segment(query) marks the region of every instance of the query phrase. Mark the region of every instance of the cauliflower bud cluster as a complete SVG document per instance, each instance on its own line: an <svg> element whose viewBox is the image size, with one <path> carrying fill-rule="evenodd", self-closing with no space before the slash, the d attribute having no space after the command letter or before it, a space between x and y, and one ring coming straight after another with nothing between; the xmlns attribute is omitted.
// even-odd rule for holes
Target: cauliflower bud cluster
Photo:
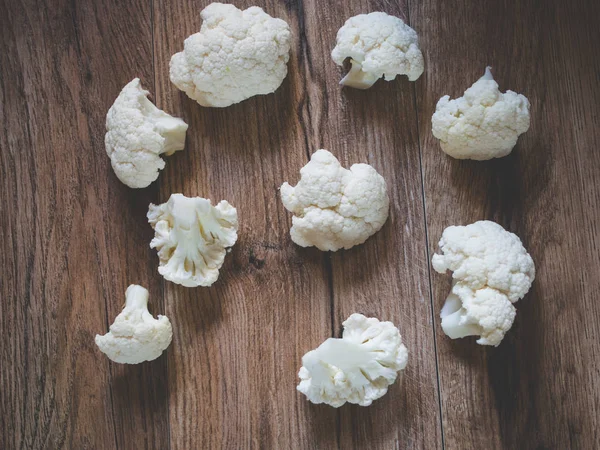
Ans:
<svg viewBox="0 0 600 450"><path fill-rule="evenodd" d="M126 301L125 306L121 313L117 316L108 333L104 335L96 335L95 341L100 350L104 353L113 361L119 363L136 364L157 359L170 344L172 339L172 325L166 316L159 315L157 319L153 318L147 307L149 294L146 289L138 285L130 285L126 291Z"/></svg>
<svg viewBox="0 0 600 450"><path fill-rule="evenodd" d="M452 226L445 229L439 244L442 254L435 254L432 259L432 266L438 273L444 273L448 270L453 271L453 285L451 291L441 312L442 328L447 335L453 339L474 335L479 337L478 344L498 346L505 334L512 326L516 313L513 303L524 297L529 290L535 277L535 267L532 259L516 235L507 231L497 223L489 221L480 221L467 226Z"/></svg>
<svg viewBox="0 0 600 450"><path fill-rule="evenodd" d="M375 12L368 14L361 14L348 19L337 33L336 45L331 54L333 61L341 67L348 57L352 64L350 72L341 80L340 84L359 89L368 89L379 79L383 77L386 81L394 80L397 75L406 75L410 81L418 80L424 70L424 60L418 45L418 37L416 32L399 18L380 12Z"/></svg>
<svg viewBox="0 0 600 450"><path fill-rule="evenodd" d="M170 80L180 89L202 106L225 107L240 102L253 96L272 93L278 88L286 77L291 43L291 31L289 25L283 20L272 17L255 5L243 11L230 4L212 3L201 12L203 22L199 32L188 37L185 41L183 51L173 55L170 64Z"/></svg>
<svg viewBox="0 0 600 450"><path fill-rule="evenodd" d="M432 134L439 139L442 150L450 156L459 159L486 160L503 157L509 154L516 144L518 137L530 128L530 103L525 96L509 90L505 93L500 92L498 84L493 78L489 67L487 67L485 74L468 89L464 93L463 97L452 99L447 95L439 100L432 118Z"/></svg>
<svg viewBox="0 0 600 450"><path fill-rule="evenodd" d="M388 387L396 381L398 372L407 366L408 352L402 341L399 330L390 322L381 322L375 318L368 318L360 314L353 314L343 323L344 331L341 339L329 338L316 349L306 353L302 359L302 366L299 372L300 383L296 388L315 404L325 403L338 408L347 402L367 406L387 393Z"/></svg>
<svg viewBox="0 0 600 450"><path fill-rule="evenodd" d="M165 161L159 156L163 154L168 156L184 148L186 133L188 126L183 120L173 117L156 107L147 97L149 92L143 89L139 78L135 78L124 87L108 112L106 119L105 147L115 173L121 182L132 188L142 188L146 187L158 178L159 173L165 166Z"/></svg>
<svg viewBox="0 0 600 450"><path fill-rule="evenodd" d="M309 163L300 170L301 178L295 187L290 186L287 182L282 185L280 191L282 201L285 208L294 214L292 221L293 225L290 231L292 241L303 247L314 246L323 251L336 251L342 248L347 249L363 243L383 226L389 215L389 200L385 180L374 168L367 164L354 164L349 170L342 167L336 157L326 150L321 149L313 154Z"/></svg>
<svg viewBox="0 0 600 450"><path fill-rule="evenodd" d="M210 286L217 280L228 248L233 246L237 239L238 222L236 209L224 200L214 207L210 200L198 197L188 198L181 194L172 194L166 203L159 205L150 205L147 217L155 232L155 236L149 247L158 249L159 262L159 272L165 279L187 287Z"/></svg>

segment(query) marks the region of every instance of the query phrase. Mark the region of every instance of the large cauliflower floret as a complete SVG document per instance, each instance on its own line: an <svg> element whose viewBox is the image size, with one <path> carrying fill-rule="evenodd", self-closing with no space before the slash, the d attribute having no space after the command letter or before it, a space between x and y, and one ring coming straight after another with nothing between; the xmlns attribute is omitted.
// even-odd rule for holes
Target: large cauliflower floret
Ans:
<svg viewBox="0 0 600 450"><path fill-rule="evenodd" d="M492 221L480 221L467 226L452 226L445 229L439 244L442 254L435 254L432 259L432 266L438 273L444 273L448 270L453 271L453 287L442 310L442 328L449 337L454 338L476 335L482 336L477 342L484 345L498 345L512 324L515 316L515 310L512 304L522 298L528 291L535 277L535 267L532 259L517 236Z"/></svg>
<svg viewBox="0 0 600 450"><path fill-rule="evenodd" d="M159 172L166 165L160 154L170 155L184 148L186 131L188 126L183 120L173 117L156 107L146 96L150 93L142 88L139 78L135 78L124 87L107 114L105 142L106 150L115 173L121 182L132 188L141 188L146 187L158 178Z"/></svg>
<svg viewBox="0 0 600 450"><path fill-rule="evenodd" d="M382 227L387 219L389 211L389 200L384 179L374 168L366 164L354 164L349 170L342 167L337 159L328 150L319 150L313 154L309 163L300 170L301 179L294 188L286 182L281 187L281 196L284 207L294 214L290 233L293 241L303 247L315 246L324 251L335 251L342 248L348 249L356 245L362 244Z"/></svg>
<svg viewBox="0 0 600 450"><path fill-rule="evenodd" d="M296 389L307 396L308 400L316 404L324 403L337 408L347 402L367 406L387 393L388 387L396 381L398 371L402 370L407 366L408 352L402 341L399 330L390 322L381 322L375 318L368 318L360 314L353 314L343 323L344 331L341 339L329 338L316 349L306 353L302 359L302 366L299 372L300 382Z"/></svg>
<svg viewBox="0 0 600 450"><path fill-rule="evenodd" d="M126 301L125 306L121 313L117 316L108 333L104 335L96 335L95 341L100 350L112 360L118 363L134 364L157 359L170 344L172 339L172 325L166 316L159 315L155 320L147 309L149 293L146 289L138 285L130 285L126 291Z"/></svg>
<svg viewBox="0 0 600 450"><path fill-rule="evenodd" d="M341 80L340 84L360 89L369 89L381 76L387 81L394 80L397 75L406 74L411 81L418 79L423 72L424 68L423 57L418 45L418 38L416 32L399 18L380 12L354 16L347 20L337 33L336 45L332 52L332 58L336 64L342 66L346 58L351 58L352 67L349 73Z"/></svg>
<svg viewBox="0 0 600 450"><path fill-rule="evenodd" d="M180 89L202 106L225 107L242 101L252 96L272 93L278 88L286 77L291 43L291 33L289 25L283 20L272 17L255 5L243 11L230 4L212 3L201 12L203 23L199 32L188 37L185 41L183 51L172 56L170 64L170 79Z"/></svg>
<svg viewBox="0 0 600 450"><path fill-rule="evenodd" d="M165 279L187 287L210 286L217 280L228 248L234 245L237 239L238 222L236 209L226 201L222 201L216 206L212 206L211 201L200 197L189 198L179 194L172 194L168 202L160 205L150 205L148 219L155 231L155 236L150 245L151 248L157 248L159 259L159 272Z"/></svg>
<svg viewBox="0 0 600 450"><path fill-rule="evenodd" d="M450 156L459 159L486 160L507 156L516 144L518 137L530 128L530 103L526 97L511 91L502 94L488 67L484 75L464 92L464 96L451 100L447 94L438 101L432 120L432 133L440 142L442 150Z"/></svg>

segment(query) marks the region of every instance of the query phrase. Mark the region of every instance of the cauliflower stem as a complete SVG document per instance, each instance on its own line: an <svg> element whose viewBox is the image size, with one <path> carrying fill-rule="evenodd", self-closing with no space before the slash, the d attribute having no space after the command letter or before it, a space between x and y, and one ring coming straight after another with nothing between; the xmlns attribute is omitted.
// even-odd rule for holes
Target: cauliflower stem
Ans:
<svg viewBox="0 0 600 450"><path fill-rule="evenodd" d="M351 60L351 69L344 78L340 81L340 85L348 86L348 87L365 90L373 86L380 77L366 72L362 70L362 65L355 60Z"/></svg>
<svg viewBox="0 0 600 450"><path fill-rule="evenodd" d="M463 338L469 336L478 336L482 334L482 328L476 324L468 323L464 323L464 316L465 312L462 308L462 303L458 297L451 293L447 298L445 303L441 311L440 315L442 319L442 328L445 334L452 339Z"/></svg>

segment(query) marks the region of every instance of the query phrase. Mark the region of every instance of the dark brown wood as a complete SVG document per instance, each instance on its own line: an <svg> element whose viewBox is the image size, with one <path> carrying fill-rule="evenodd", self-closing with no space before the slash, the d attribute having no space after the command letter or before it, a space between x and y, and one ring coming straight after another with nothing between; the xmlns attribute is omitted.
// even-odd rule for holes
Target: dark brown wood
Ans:
<svg viewBox="0 0 600 450"><path fill-rule="evenodd" d="M452 342L443 335L437 317L450 286L450 277L432 273L445 445L451 449L515 448L534 449L599 448L600 386L599 306L596 298L600 290L600 240L598 232L600 198L599 115L600 94L598 87L600 34L595 19L600 16L599 2L494 2L430 1L411 1L411 20L421 37L428 68L422 81L417 84L417 102L424 168L429 250L435 252L442 230L449 225L470 223L483 219L494 220L520 236L536 263L537 277L529 294L517 304L516 323L498 348L479 347L472 338ZM502 89L523 93L531 100L531 127L508 158L481 163L456 161L444 155L431 134L430 120L438 99L445 94L457 97L482 74L489 64Z"/></svg>
<svg viewBox="0 0 600 450"><path fill-rule="evenodd" d="M2 230L0 300L0 449L77 448L240 448L288 449L409 448L433 449L600 448L600 376L600 265L599 112L600 34L596 23L600 8L596 2L448 1L434 0L321 2L314 0L235 2L238 7L257 5L289 22L295 35L288 76L278 92L223 109L202 108L172 86L168 76L169 59L200 26L199 12L209 1L174 0L0 1L0 226ZM440 330L438 315L451 279L430 271L428 262L446 225L493 219L519 235L535 260L538 274L531 292L517 304L517 321L499 348L481 348L472 340L450 341ZM311 152L326 147L346 165L370 162L387 179L392 205L390 218L382 230L360 247L332 254L296 247L288 236L292 218L280 203L278 189L283 181L295 183ZM295 389L302 355L330 336L340 336L342 320L356 311L398 324L410 353L407 370L386 396L368 408L348 405L338 409L309 404ZM162 280L145 215L149 202L164 202L174 192L228 200L239 209L240 235L213 288L187 289ZM459 96L482 72L490 64L502 88L524 93L532 101L532 125L509 158L483 163L454 161L443 154L431 133L430 119L439 96ZM121 88L138 75L158 106L190 123L186 149L170 157L157 183L144 190L130 190L116 179L104 150L104 116ZM402 78L362 92L338 87L342 71L329 59L337 30L351 15L378 10L404 18L419 34L427 71L415 84ZM135 282L150 289L152 313L167 313L174 326L173 344L159 360L135 366L112 364L95 348L94 335L105 331L123 305L125 288Z"/></svg>
<svg viewBox="0 0 600 450"><path fill-rule="evenodd" d="M401 381L393 385L386 396L368 408L350 405L339 409L340 448L419 448L432 449L441 447L441 428L427 263L424 212L413 84L403 76L392 82L379 82L367 92L338 86L344 71L334 64L330 56L337 32L347 18L367 11L382 10L408 20L406 2L388 2L381 4L366 1L325 3L317 1L305 1L304 8L307 51L308 109L305 118L311 125L311 152L324 147L337 155L345 167L362 162L372 164L386 179L391 200L390 217L383 229L361 246L332 254L328 260L333 282L334 336L340 336L343 321L354 312L391 321L399 327L409 351L409 363Z"/></svg>
<svg viewBox="0 0 600 450"><path fill-rule="evenodd" d="M287 448L294 445L305 448L337 447L336 411L331 408L311 406L295 389L302 355L331 335L330 283L325 263L326 253L296 248L289 238L290 217L279 200L279 186L286 180L293 180L307 160L307 143L312 137L302 116L307 101L305 76L299 62L306 57L300 41L296 38L287 79L274 95L256 97L225 109L203 108L174 87L168 76L170 56L183 48L184 38L200 29L199 6L195 1L155 1L155 43L158 106L184 117L190 126L187 149L173 158L160 181L161 202L176 192L210 198L215 202L226 199L237 208L240 222L239 239L226 259L218 282L210 288L188 289L168 283L165 287L166 312L173 320L175 335L169 356L170 432L172 448ZM270 2L263 5L268 12L287 21L297 37L302 33L301 7ZM253 6L248 0L237 7Z"/></svg>
<svg viewBox="0 0 600 450"><path fill-rule="evenodd" d="M150 290L153 311L162 312L161 280L155 276L156 269L148 243L152 234L144 220L147 203L157 195L156 187L134 192L117 181L103 147L105 113L122 87L137 75L153 90L150 8L149 2L90 1L68 2L9 1L0 3L0 127L1 164L0 221L2 236L0 291L1 364L0 448L167 448L166 360L138 366L122 366L110 363L94 346L95 333L104 333L124 303L124 292L129 283L140 283Z"/></svg>

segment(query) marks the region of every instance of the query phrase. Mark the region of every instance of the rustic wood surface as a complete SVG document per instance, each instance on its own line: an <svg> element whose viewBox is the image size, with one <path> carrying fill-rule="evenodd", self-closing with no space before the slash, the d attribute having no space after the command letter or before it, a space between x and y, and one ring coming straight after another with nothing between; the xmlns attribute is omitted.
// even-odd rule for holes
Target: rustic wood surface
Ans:
<svg viewBox="0 0 600 450"><path fill-rule="evenodd" d="M224 109L201 108L168 81L168 62L187 36L199 30L203 0L0 0L0 228L2 232L0 291L0 449L128 449L133 448L226 449L393 449L600 449L600 109L600 7L597 1L482 1L402 0L392 1L242 0L236 6L258 5L289 23L295 35L288 76L277 92ZM430 270L429 259L445 226L493 219L520 236L536 262L537 277L531 291L517 306L516 323L499 348L480 347L471 338L453 342L443 335L437 318L451 280ZM367 161L385 176L389 187L392 214L382 230L360 247L331 254L294 246L289 237L290 217L277 198L282 181L296 182L311 152L327 147L346 165ZM342 320L355 311L398 323L411 356L403 378L369 408L347 405L339 409L309 404L295 389L301 356L330 336L340 336ZM145 216L149 202L163 202L174 192L228 200L239 209L240 237L212 288L189 289L164 281L157 272L157 254L147 246L153 234ZM490 64L502 88L525 93L532 103L532 125L509 157L484 163L456 161L443 155L431 133L430 119L439 96L459 96L482 72ZM122 87L138 75L158 106L190 123L185 151L172 155L157 182L143 190L130 190L116 179L104 150L104 116ZM338 87L341 71L329 58L337 30L351 15L378 10L399 16L418 31L427 69L415 84L403 77L363 92ZM95 333L104 333L123 305L125 288L133 282L149 288L152 313L167 313L174 326L173 344L163 356L152 362L129 367L112 363L94 346Z"/></svg>

